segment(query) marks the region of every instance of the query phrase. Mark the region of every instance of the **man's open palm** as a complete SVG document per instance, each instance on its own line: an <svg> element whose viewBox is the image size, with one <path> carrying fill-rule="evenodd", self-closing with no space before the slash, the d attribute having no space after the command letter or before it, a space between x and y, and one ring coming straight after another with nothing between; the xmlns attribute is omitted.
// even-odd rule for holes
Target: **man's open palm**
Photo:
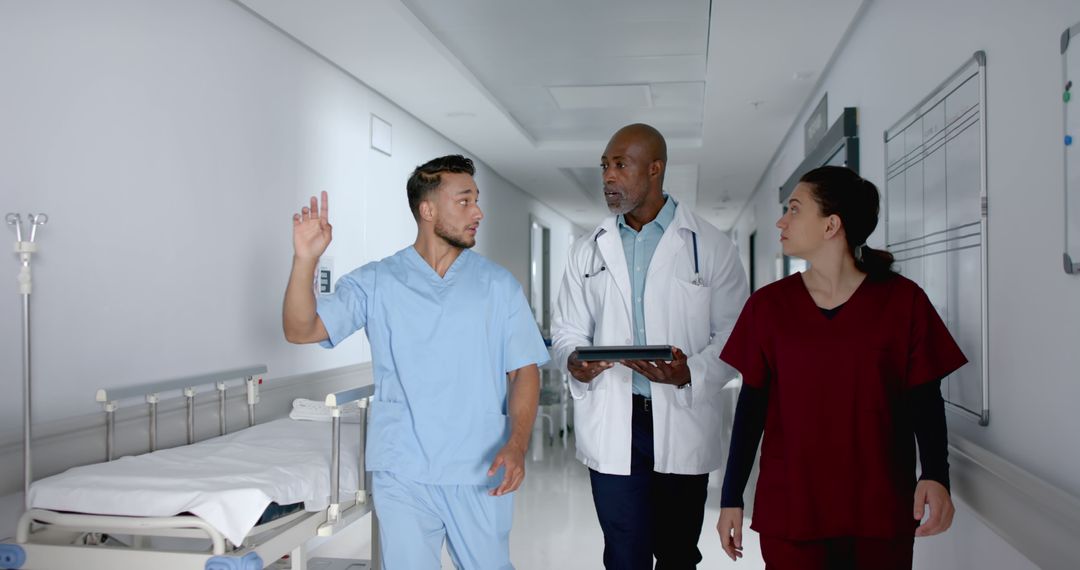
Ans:
<svg viewBox="0 0 1080 570"><path fill-rule="evenodd" d="M313 259L320 257L332 240L332 227L328 220L328 199L327 192L323 191L321 195L321 205L313 195L310 199L310 207L305 206L300 213L293 216L293 242L295 255L300 258Z"/></svg>

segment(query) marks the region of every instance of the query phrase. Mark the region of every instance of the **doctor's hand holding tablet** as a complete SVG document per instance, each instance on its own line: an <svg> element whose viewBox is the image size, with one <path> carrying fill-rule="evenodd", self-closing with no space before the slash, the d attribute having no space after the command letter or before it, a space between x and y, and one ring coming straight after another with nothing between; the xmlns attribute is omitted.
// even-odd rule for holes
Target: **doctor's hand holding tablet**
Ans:
<svg viewBox="0 0 1080 570"><path fill-rule="evenodd" d="M665 384L670 384L681 387L689 384L691 379L686 355L680 348L669 346L651 346L579 346L568 358L568 370L574 378L585 383L590 382L602 372L610 368L617 362L641 374L650 381Z"/></svg>

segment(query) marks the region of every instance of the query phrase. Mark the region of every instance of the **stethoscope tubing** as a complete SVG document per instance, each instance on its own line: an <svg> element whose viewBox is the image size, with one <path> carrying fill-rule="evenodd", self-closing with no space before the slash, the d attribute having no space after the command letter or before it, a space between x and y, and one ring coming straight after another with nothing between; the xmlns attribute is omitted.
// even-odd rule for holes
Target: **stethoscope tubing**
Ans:
<svg viewBox="0 0 1080 570"><path fill-rule="evenodd" d="M694 284L701 285L698 246L696 233L691 229L693 247L694 269L694 276L695 274ZM591 267L595 266L595 261L598 250L598 238L607 231L602 227L596 234L593 239L594 245L591 260L589 266ZM600 268L594 272L588 272L584 273L584 278L596 277L602 272L606 270L606 265L602 264Z"/></svg>

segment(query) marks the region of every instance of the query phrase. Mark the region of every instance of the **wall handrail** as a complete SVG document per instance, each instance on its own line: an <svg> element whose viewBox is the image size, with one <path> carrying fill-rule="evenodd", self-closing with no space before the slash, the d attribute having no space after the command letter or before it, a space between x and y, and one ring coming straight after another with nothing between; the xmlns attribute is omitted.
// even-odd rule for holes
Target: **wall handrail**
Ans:
<svg viewBox="0 0 1080 570"><path fill-rule="evenodd" d="M965 502L985 524L1023 555L1041 568L1050 569L1074 569L1080 566L1080 552L1075 547L1076 537L1080 535L1080 498L1050 483L971 441L956 435L950 435L949 456L952 467L953 493Z"/></svg>

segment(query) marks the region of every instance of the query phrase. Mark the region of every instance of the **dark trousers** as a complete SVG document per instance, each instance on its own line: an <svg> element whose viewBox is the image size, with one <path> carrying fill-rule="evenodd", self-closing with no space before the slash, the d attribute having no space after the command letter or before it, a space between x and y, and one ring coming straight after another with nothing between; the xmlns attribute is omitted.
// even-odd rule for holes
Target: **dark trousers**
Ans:
<svg viewBox="0 0 1080 570"><path fill-rule="evenodd" d="M697 546L703 521L708 479L708 475L673 475L654 472L653 429L650 401L635 395L633 399L631 474L627 476L605 474L589 470L594 501L605 542L604 565L608 570L627 570L652 569L655 555L657 570L693 569L702 558Z"/></svg>
<svg viewBox="0 0 1080 570"><path fill-rule="evenodd" d="M760 535L760 546L767 570L911 570L913 557L913 536L891 539L845 537L813 541L793 541Z"/></svg>

